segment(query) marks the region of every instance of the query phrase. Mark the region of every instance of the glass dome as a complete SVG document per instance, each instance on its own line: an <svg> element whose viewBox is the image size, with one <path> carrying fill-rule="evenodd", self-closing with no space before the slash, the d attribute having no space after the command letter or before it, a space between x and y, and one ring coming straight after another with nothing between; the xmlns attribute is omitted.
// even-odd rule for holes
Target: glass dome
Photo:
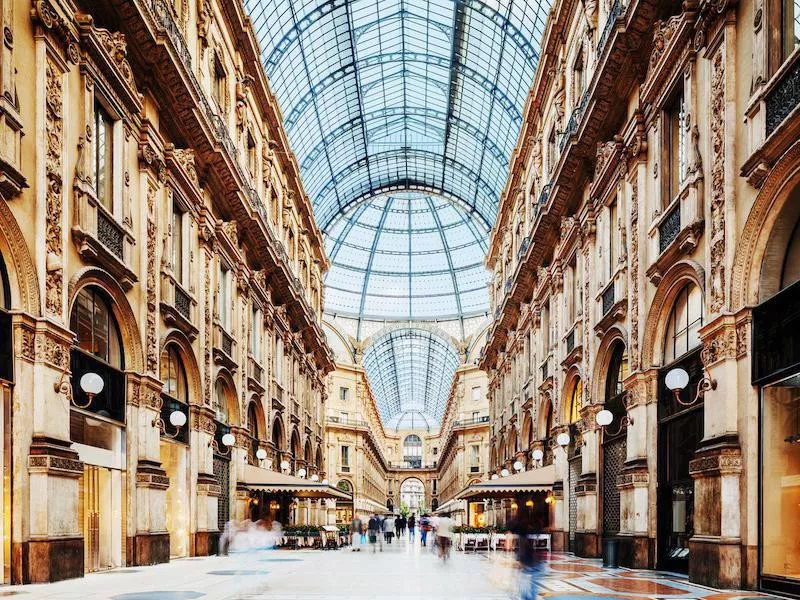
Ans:
<svg viewBox="0 0 800 600"><path fill-rule="evenodd" d="M413 423L429 428L438 427L446 406L452 380L459 363L458 352L448 341L426 330L417 328L402 328L390 331L378 337L365 351L363 363L382 421L388 427L404 429Z"/></svg>
<svg viewBox="0 0 800 600"><path fill-rule="evenodd" d="M333 223L326 237L327 251L333 265L326 278L326 310L330 313L369 318L398 320L443 319L478 314L486 311L488 298L487 288L488 274L484 265L487 232L479 219L448 199L421 193L399 193L375 197L363 202Z"/></svg>

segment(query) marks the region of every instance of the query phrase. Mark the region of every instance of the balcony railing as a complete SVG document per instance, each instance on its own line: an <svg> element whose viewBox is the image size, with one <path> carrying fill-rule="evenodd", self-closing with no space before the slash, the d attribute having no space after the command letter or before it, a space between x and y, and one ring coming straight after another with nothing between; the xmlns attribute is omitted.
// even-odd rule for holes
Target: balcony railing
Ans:
<svg viewBox="0 0 800 600"><path fill-rule="evenodd" d="M625 11L625 5L619 0L615 0L611 7L604 27L600 37L597 42L596 53L597 57L601 56L611 32L615 26L618 18Z"/></svg>
<svg viewBox="0 0 800 600"><path fill-rule="evenodd" d="M191 300L188 294L181 288L176 286L174 292L174 306L178 313L190 322L192 321L191 310Z"/></svg>
<svg viewBox="0 0 800 600"><path fill-rule="evenodd" d="M526 236L522 241L518 250L517 255L518 261L525 254L529 246L530 242L530 236Z"/></svg>
<svg viewBox="0 0 800 600"><path fill-rule="evenodd" d="M258 384L263 387L264 381L263 375L264 371L260 364L252 356L248 356L248 375L252 380Z"/></svg>
<svg viewBox="0 0 800 600"><path fill-rule="evenodd" d="M575 346L575 329L569 332L566 338L566 350L568 354L574 350Z"/></svg>
<svg viewBox="0 0 800 600"><path fill-rule="evenodd" d="M795 109L800 103L800 58L796 58L793 65L783 73L782 78L776 86L768 92L765 98L766 122L766 136L771 135Z"/></svg>
<svg viewBox="0 0 800 600"><path fill-rule="evenodd" d="M468 426L478 424L488 423L490 421L490 417L487 415L477 417L468 419L458 420L454 422L454 426Z"/></svg>
<svg viewBox="0 0 800 600"><path fill-rule="evenodd" d="M548 360L543 363L541 367L542 379L543 381L547 379L549 376L549 360Z"/></svg>
<svg viewBox="0 0 800 600"><path fill-rule="evenodd" d="M605 315L611 310L615 303L615 286L612 282L603 292L601 298L602 311L602 315Z"/></svg>
<svg viewBox="0 0 800 600"><path fill-rule="evenodd" d="M661 222L658 227L659 231L659 253L663 253L677 237L681 229L680 203L676 203L669 213Z"/></svg>
<svg viewBox="0 0 800 600"><path fill-rule="evenodd" d="M559 141L559 151L563 151L565 145L570 136L577 130L577 128L587 104L589 95L589 91L587 88L583 93L578 104L572 112L566 128L562 133L562 135Z"/></svg>

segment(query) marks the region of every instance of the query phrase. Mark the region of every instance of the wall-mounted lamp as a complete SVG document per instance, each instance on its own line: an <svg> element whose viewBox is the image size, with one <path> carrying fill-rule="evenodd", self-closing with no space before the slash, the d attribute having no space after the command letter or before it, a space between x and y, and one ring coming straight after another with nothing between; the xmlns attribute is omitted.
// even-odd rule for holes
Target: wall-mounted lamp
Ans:
<svg viewBox="0 0 800 600"><path fill-rule="evenodd" d="M72 405L81 409L85 409L90 406L94 397L102 392L104 385L104 381L100 375L92 372L87 372L79 380L80 387L89 400L84 404L80 404L75 401L74 393L70 395ZM58 393L69 393L70 388L68 382L64 380L68 372L63 370L60 380L54 384L54 390Z"/></svg>
<svg viewBox="0 0 800 600"><path fill-rule="evenodd" d="M524 470L524 464L520 461L516 461L513 465L514 470L518 472L520 472Z"/></svg>
<svg viewBox="0 0 800 600"><path fill-rule="evenodd" d="M557 434L556 440L557 444L562 447L566 447L570 442L570 438L569 433L564 432Z"/></svg>
<svg viewBox="0 0 800 600"><path fill-rule="evenodd" d="M281 471L284 472L288 471L290 467L290 463L288 461L284 460L280 462L280 465Z"/></svg>
<svg viewBox="0 0 800 600"><path fill-rule="evenodd" d="M151 426L158 426L162 434L170 438L176 438L180 433L182 427L186 424L187 420L185 413L179 410L173 410L169 416L169 422L175 429L173 433L168 433L166 430L166 425L160 414L151 422Z"/></svg>
<svg viewBox="0 0 800 600"><path fill-rule="evenodd" d="M499 479L499 475L497 473L493 473L491 476L491 480L495 480Z"/></svg>
<svg viewBox="0 0 800 600"><path fill-rule="evenodd" d="M227 433L223 435L221 440L224 448L220 449L216 439L212 439L210 443L209 442L209 447L213 447L215 451L222 455L227 455L231 453L231 448L235 443L235 437L232 433Z"/></svg>
<svg viewBox="0 0 800 600"><path fill-rule="evenodd" d="M665 385L673 392L676 402L683 406L691 406L698 402L701 397L708 391L717 389L717 381L709 377L704 368L704 373L702 379L698 382L695 396L690 402L685 402L681 399L680 394L689 384L689 375L685 369L678 367L670 370L665 377Z"/></svg>
<svg viewBox="0 0 800 600"><path fill-rule="evenodd" d="M298 469L297 476L301 478L305 478L307 472L305 468Z"/></svg>
<svg viewBox="0 0 800 600"><path fill-rule="evenodd" d="M316 473L311 475L310 479L315 482L319 481L319 477Z"/></svg>
<svg viewBox="0 0 800 600"><path fill-rule="evenodd" d="M263 460L267 458L267 453L265 449L261 448L258 448L256 452L256 458L259 460Z"/></svg>
<svg viewBox="0 0 800 600"><path fill-rule="evenodd" d="M505 468L501 470L500 475L501 477L505 477L509 475L509 471Z"/></svg>
<svg viewBox="0 0 800 600"><path fill-rule="evenodd" d="M609 436L615 436L619 434L625 426L634 424L633 419L628 416L627 414L622 416L618 427L615 432L611 432L606 429L613 421L613 413L606 409L597 412L596 419L597 424L603 428Z"/></svg>

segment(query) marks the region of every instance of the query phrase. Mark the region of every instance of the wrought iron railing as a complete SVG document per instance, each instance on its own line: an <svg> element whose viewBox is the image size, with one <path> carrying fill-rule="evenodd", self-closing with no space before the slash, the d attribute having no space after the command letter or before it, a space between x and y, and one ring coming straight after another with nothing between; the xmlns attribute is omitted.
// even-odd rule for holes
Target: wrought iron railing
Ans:
<svg viewBox="0 0 800 600"><path fill-rule="evenodd" d="M611 32L615 26L618 18L625 11L625 5L619 0L615 0L611 7L606 23L599 39L598 40L596 50L596 56L601 56Z"/></svg>
<svg viewBox="0 0 800 600"><path fill-rule="evenodd" d="M522 241L518 250L517 255L518 261L524 255L528 248L530 243L530 237L526 236Z"/></svg>
<svg viewBox="0 0 800 600"><path fill-rule="evenodd" d="M570 331L566 338L566 349L568 354L574 350L575 346L575 333L574 329Z"/></svg>
<svg viewBox="0 0 800 600"><path fill-rule="evenodd" d="M545 361L541 366L542 380L546 380L549 376L549 361Z"/></svg>
<svg viewBox="0 0 800 600"><path fill-rule="evenodd" d="M467 426L477 424L488 423L490 419L488 415L483 415L485 416L481 416L473 418L455 421L454 424L456 426Z"/></svg>
<svg viewBox="0 0 800 600"><path fill-rule="evenodd" d="M576 131L588 101L589 91L587 88L583 93L579 102L572 112L566 128L562 133L559 143L559 152L563 151L565 145L570 136Z"/></svg>
<svg viewBox="0 0 800 600"><path fill-rule="evenodd" d="M178 313L191 322L191 302L188 295L181 287L176 284L174 288L174 306Z"/></svg>
<svg viewBox="0 0 800 600"><path fill-rule="evenodd" d="M681 229L680 208L679 201L666 216L662 220L658 227L659 231L659 252L663 253L666 249L677 237Z"/></svg>
<svg viewBox="0 0 800 600"><path fill-rule="evenodd" d="M782 74L780 82L767 94L765 99L766 115L766 134L767 138L789 116L800 103L800 59L796 59L791 67Z"/></svg>
<svg viewBox="0 0 800 600"><path fill-rule="evenodd" d="M610 311L614 305L615 301L615 287L613 281L602 293L601 297L602 311L602 315L606 315Z"/></svg>
<svg viewBox="0 0 800 600"><path fill-rule="evenodd" d="M263 369L261 365L256 361L254 357L250 356L248 359L249 375L253 380L262 385L263 385Z"/></svg>
<svg viewBox="0 0 800 600"><path fill-rule="evenodd" d="M120 260L124 260L124 253L123 249L124 241L124 233L121 227L115 221L104 214L101 210L97 210L97 237L100 242Z"/></svg>

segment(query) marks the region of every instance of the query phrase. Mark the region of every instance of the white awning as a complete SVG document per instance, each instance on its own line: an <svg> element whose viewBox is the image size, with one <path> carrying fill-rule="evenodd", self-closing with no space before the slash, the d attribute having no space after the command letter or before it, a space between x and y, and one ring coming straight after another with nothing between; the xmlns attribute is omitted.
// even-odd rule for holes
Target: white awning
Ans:
<svg viewBox="0 0 800 600"><path fill-rule="evenodd" d="M352 496L343 491L325 484L261 468L249 464L244 466L244 485L248 490L259 491L264 491L272 493L287 492L298 498L328 498L346 500L352 500Z"/></svg>
<svg viewBox="0 0 800 600"><path fill-rule="evenodd" d="M503 498L536 491L546 491L552 489L555 479L555 468L552 464L506 477L490 480L469 486L460 492L456 497L460 499L473 498Z"/></svg>

